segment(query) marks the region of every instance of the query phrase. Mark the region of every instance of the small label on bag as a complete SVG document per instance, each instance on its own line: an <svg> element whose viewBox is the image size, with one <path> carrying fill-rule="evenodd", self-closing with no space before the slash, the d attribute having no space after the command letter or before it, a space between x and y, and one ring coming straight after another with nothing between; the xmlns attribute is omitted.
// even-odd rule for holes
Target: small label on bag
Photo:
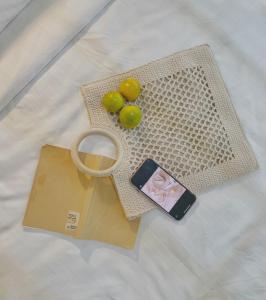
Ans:
<svg viewBox="0 0 266 300"><path fill-rule="evenodd" d="M71 230L72 231L77 229L78 227L79 219L80 217L80 213L78 212L72 211L68 211L67 217L67 221L65 225L65 229L67 230Z"/></svg>

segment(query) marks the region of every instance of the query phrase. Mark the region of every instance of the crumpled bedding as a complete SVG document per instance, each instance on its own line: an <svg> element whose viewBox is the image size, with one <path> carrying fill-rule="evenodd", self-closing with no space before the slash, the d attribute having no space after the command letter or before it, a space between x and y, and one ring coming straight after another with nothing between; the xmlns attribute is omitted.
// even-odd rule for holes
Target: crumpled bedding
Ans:
<svg viewBox="0 0 266 300"><path fill-rule="evenodd" d="M44 72L53 59L69 45L81 31L87 28L102 9L108 4L108 0L92 1L80 0L78 6L76 0L66 0L63 2L60 0L48 0L44 1L40 0L35 0L19 13L13 21L5 29L0 36L0 52L1 56L0 65L1 72L0 83L0 109L10 102L14 97L33 80Z"/></svg>
<svg viewBox="0 0 266 300"><path fill-rule="evenodd" d="M70 16L74 20L70 27L61 26L64 41L58 42L48 33L43 38L40 51L30 38L40 21L38 13L24 20L29 39L23 39L23 44L18 40L25 34L19 30L20 20L35 5L42 12L40 0L32 1L21 7L17 0L18 5L8 17L8 22L4 11L0 11L0 24L5 24L0 35L0 41L7 39L8 43L0 43L0 64L0 150L0 299L8 300L55 299L207 299L266 299L266 293L266 186L266 156L265 119L266 69L265 48L266 3L262 0L248 1L235 0L231 1L162 0L146 1L135 0L97 1L73 1ZM79 90L79 85L120 72L183 49L206 43L211 46L245 133L257 157L260 170L198 195L197 204L182 221L178 222L172 220L158 210L154 210L143 217L136 248L130 251L93 241L79 241L49 232L23 229L21 224L41 146L47 143L69 147L78 134L89 127L88 117ZM91 9L89 15L84 17L85 23L77 27L76 11L88 12L88 5ZM51 1L49 11L45 11L47 23L57 9L58 1ZM0 5L7 7L9 2L1 0ZM62 7L72 1L60 1ZM103 154L108 153L108 149L102 149Z"/></svg>
<svg viewBox="0 0 266 300"><path fill-rule="evenodd" d="M7 1L5 0L1 0L0 3L0 10L1 14L0 21L0 32L2 32L8 24L12 22L27 6L30 2L30 0L11 0Z"/></svg>

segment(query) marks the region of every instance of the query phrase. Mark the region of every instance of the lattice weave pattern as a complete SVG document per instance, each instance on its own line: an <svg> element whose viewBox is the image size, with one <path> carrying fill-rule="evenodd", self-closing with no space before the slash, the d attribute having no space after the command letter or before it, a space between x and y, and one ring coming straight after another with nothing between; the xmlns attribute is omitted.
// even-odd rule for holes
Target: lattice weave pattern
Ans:
<svg viewBox="0 0 266 300"><path fill-rule="evenodd" d="M200 67L188 68L176 73L150 82L143 86L141 98L138 103L143 112L144 119L141 125L125 137L131 151L130 162L131 170L134 171L141 163L145 158L149 157L164 165L164 167L179 178L194 174L230 160L234 158L228 137L218 114L215 103L202 68ZM115 126L120 128L121 131L127 132L117 121L117 115L112 118Z"/></svg>
<svg viewBox="0 0 266 300"><path fill-rule="evenodd" d="M136 168L147 158L152 158L191 189L197 192L213 184L217 184L256 168L256 160L243 134L218 69L208 46L203 45L151 63L123 74L115 76L84 86L82 90L93 126L110 128L122 141L125 149L124 162L113 175L120 198L126 214L129 218L133 218L154 207L153 203L144 196L136 192L129 182L129 178ZM104 111L100 102L103 94L109 90L116 89L120 82L129 76L136 76L142 84L142 92L137 104L141 107L143 114L143 120L140 126L133 130L122 129L117 121L117 115L112 116Z"/></svg>

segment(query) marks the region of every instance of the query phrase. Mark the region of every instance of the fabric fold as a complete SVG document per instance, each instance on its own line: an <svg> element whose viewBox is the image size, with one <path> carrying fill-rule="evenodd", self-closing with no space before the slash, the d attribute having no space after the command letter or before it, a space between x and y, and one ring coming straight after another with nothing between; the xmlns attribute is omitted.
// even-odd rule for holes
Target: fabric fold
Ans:
<svg viewBox="0 0 266 300"><path fill-rule="evenodd" d="M0 34L4 29L5 27L16 18L19 14L31 1L32 0L2 0L4 1L0 1Z"/></svg>
<svg viewBox="0 0 266 300"><path fill-rule="evenodd" d="M96 0L92 1L80 0L77 5L77 1L73 0L59 1L61 0L49 0L45 1L39 0L30 2L9 25L3 31L0 35L0 110L12 100L44 67L48 65L51 60L63 50L82 29L92 22L95 17L106 7L110 0Z"/></svg>

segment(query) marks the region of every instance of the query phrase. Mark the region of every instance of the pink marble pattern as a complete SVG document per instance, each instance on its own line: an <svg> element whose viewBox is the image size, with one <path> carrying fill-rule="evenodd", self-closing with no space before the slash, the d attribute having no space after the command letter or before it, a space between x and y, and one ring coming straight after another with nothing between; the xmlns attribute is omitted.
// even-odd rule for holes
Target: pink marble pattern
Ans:
<svg viewBox="0 0 266 300"><path fill-rule="evenodd" d="M158 167L151 177L146 183L141 190L149 197L153 200L168 212L172 209L175 204L185 191L186 190L182 185L177 182L168 174L165 171Z"/></svg>

